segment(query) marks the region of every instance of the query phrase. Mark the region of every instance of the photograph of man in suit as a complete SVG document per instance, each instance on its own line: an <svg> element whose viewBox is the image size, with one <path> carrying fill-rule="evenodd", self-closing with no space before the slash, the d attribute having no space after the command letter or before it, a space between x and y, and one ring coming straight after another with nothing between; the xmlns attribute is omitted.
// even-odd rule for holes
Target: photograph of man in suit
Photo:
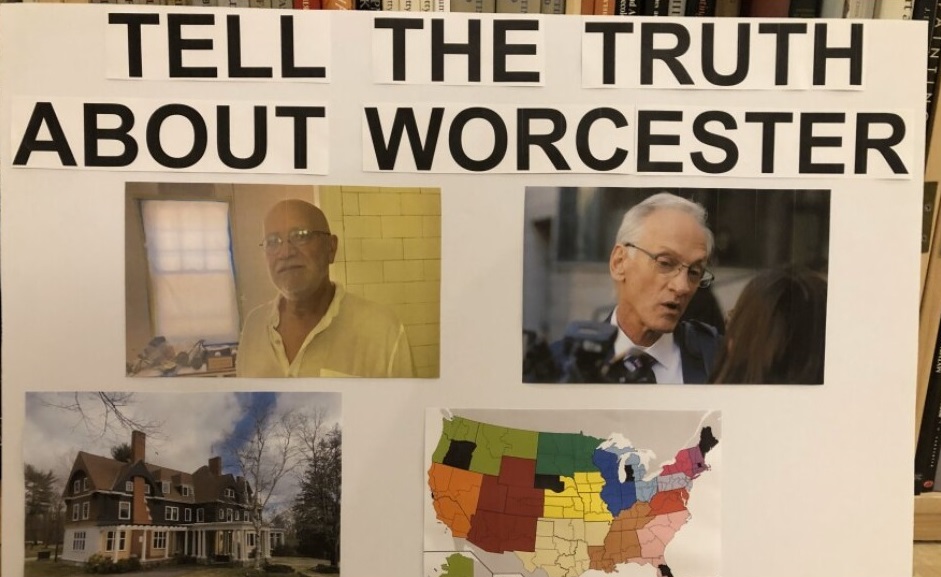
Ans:
<svg viewBox="0 0 941 577"><path fill-rule="evenodd" d="M609 272L615 286L617 304L608 320L619 329L614 346L614 359L624 362L627 368L625 382L652 383L705 383L708 379L719 343L718 331L713 327L698 321L680 321L687 307L699 288L709 287L715 277L706 267L714 246L713 234L706 225L706 211L701 205L670 193L661 193L650 197L629 210L624 216L609 258Z"/></svg>

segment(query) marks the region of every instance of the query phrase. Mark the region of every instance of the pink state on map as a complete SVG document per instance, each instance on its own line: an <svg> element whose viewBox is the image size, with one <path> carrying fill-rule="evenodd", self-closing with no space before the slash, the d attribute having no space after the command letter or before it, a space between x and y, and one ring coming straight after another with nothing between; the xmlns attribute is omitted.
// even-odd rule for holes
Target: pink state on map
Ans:
<svg viewBox="0 0 941 577"><path fill-rule="evenodd" d="M689 519L689 513L682 511L661 515L659 515L637 532L641 547L641 555L646 558L662 557L668 544L672 541L676 534Z"/></svg>
<svg viewBox="0 0 941 577"><path fill-rule="evenodd" d="M692 479L696 478L700 473L706 470L706 468L702 454L698 446L681 450L676 455L675 462L664 466L661 476L683 473Z"/></svg>

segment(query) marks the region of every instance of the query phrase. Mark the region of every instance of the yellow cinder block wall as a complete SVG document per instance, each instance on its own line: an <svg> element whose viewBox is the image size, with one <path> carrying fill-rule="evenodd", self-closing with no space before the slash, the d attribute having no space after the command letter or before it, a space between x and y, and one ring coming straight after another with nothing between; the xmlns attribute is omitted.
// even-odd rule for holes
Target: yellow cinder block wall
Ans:
<svg viewBox="0 0 941 577"><path fill-rule="evenodd" d="M441 255L441 201L440 188L385 188L377 187L327 186L319 188L319 204L329 220L332 231L342 239L331 274L333 279L344 284L348 291L391 307L406 327L418 376L436 378L440 373L440 285Z"/></svg>

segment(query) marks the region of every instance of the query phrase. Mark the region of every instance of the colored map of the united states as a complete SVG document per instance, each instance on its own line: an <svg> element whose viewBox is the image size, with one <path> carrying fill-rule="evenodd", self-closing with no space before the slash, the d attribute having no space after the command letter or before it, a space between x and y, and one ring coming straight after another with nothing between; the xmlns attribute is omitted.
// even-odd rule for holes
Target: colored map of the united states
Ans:
<svg viewBox="0 0 941 577"><path fill-rule="evenodd" d="M667 558L667 549L676 534L691 519L687 504L694 480L709 469L706 456L719 442L708 425L699 429L699 443L678 449L673 459L656 471L649 471L651 454L618 434L604 439L577 433L542 432L504 427L456 416L443 419L443 428L428 471L428 482L437 519L457 538L462 538L486 552L516 554L528 571L543 570L551 577L576 577L591 569L612 573L622 564L651 565L661 577L673 577Z"/></svg>

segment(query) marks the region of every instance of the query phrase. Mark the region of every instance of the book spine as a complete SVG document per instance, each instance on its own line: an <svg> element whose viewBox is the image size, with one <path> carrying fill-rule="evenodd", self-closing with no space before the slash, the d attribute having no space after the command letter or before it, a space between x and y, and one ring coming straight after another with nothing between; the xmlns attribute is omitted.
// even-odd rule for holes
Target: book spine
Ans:
<svg viewBox="0 0 941 577"><path fill-rule="evenodd" d="M874 0L846 0L844 11L844 18L869 19L873 18L875 9Z"/></svg>
<svg viewBox="0 0 941 577"><path fill-rule="evenodd" d="M932 124L932 115L939 64L939 56L941 49L941 31L939 27L938 0L915 0L912 15L913 20L924 20L928 22L928 45L926 75L926 99L925 103L926 137L930 143Z"/></svg>
<svg viewBox="0 0 941 577"><path fill-rule="evenodd" d="M939 75L939 67L941 67L941 6L936 2L929 29L930 34L927 66L926 139L930 139L933 126L933 119L937 106L937 87Z"/></svg>
<svg viewBox="0 0 941 577"><path fill-rule="evenodd" d="M482 11L483 4L482 0L450 0L450 12L479 13ZM387 10L384 6L382 10ZM389 0L383 0L386 1L391 1Z"/></svg>
<svg viewBox="0 0 941 577"><path fill-rule="evenodd" d="M615 11L617 3L617 0L595 0L593 7L593 15L600 15L611 16L615 15Z"/></svg>
<svg viewBox="0 0 941 577"><path fill-rule="evenodd" d="M789 11L790 0L754 0L749 2L743 2L742 16L755 17L771 17L784 18L788 17Z"/></svg>
<svg viewBox="0 0 941 577"><path fill-rule="evenodd" d="M740 0L718 0L716 7L716 16L721 17L738 17L741 13L741 4Z"/></svg>
<svg viewBox="0 0 941 577"><path fill-rule="evenodd" d="M874 17L878 19L896 19L911 20L913 11L914 0L883 0L877 4Z"/></svg>
<svg viewBox="0 0 941 577"><path fill-rule="evenodd" d="M545 14L563 14L565 9L565 0L541 0L540 13Z"/></svg>
<svg viewBox="0 0 941 577"><path fill-rule="evenodd" d="M821 18L843 18L844 0L822 0L821 5Z"/></svg>
<svg viewBox="0 0 941 577"><path fill-rule="evenodd" d="M441 13L450 11L450 4L449 0L434 0L434 4L433 11ZM380 0L375 3L378 5L382 2ZM380 7L375 9L378 10L382 8Z"/></svg>
<svg viewBox="0 0 941 577"><path fill-rule="evenodd" d="M382 0L382 11L399 11L399 4L398 0Z"/></svg>
<svg viewBox="0 0 941 577"><path fill-rule="evenodd" d="M791 0L789 7L789 11L788 16L794 18L815 18L819 17L821 8L819 0Z"/></svg>
<svg viewBox="0 0 941 577"><path fill-rule="evenodd" d="M685 16L704 17L716 16L716 0L690 0L686 5Z"/></svg>
<svg viewBox="0 0 941 577"><path fill-rule="evenodd" d="M916 494L927 491L932 491L935 486L935 478L938 471L939 453L941 449L941 327L940 325L935 343L933 362L926 392L924 411L916 447L915 470L915 490Z"/></svg>
<svg viewBox="0 0 941 577"><path fill-rule="evenodd" d="M693 0L669 0L668 9L668 16L683 16L687 2ZM716 0L710 0L714 5Z"/></svg>

